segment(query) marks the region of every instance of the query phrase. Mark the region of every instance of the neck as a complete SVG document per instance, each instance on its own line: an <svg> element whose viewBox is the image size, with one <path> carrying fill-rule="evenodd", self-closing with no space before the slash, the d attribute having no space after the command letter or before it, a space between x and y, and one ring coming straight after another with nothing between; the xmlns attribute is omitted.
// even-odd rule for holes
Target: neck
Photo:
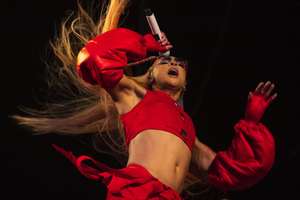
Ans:
<svg viewBox="0 0 300 200"><path fill-rule="evenodd" d="M177 90L163 89L155 87L152 89L156 90L161 91L169 95L174 101L178 101L180 97L181 93L181 90Z"/></svg>

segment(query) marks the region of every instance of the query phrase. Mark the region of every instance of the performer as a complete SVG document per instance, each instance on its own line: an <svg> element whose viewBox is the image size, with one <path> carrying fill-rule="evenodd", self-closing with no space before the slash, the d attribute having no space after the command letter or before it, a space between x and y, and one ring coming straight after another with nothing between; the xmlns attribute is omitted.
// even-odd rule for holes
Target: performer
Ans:
<svg viewBox="0 0 300 200"><path fill-rule="evenodd" d="M123 141L126 145L124 149L121 143L119 149L129 156L125 165L122 169L113 169L103 163L85 155L77 157L70 151L65 150L57 145L52 146L67 157L78 169L87 178L103 182L107 187L107 199L113 200L122 199L181 199L180 194L185 188L188 173L199 174L206 174L197 179L206 178L211 185L223 191L243 189L253 186L267 174L273 165L275 151L274 140L269 130L261 123L261 119L269 104L276 98L277 94L273 94L274 85L270 82L261 82L249 95L245 115L235 126L235 134L229 149L219 152L215 152L197 139L192 119L188 115L178 101L183 94L186 86L187 64L184 60L169 56L147 56L149 52L164 52L170 50L172 46L164 34L158 43L151 34L142 35L129 29L117 28L120 15L124 10L127 2L123 0L111 0L106 13L104 20L95 24L79 4L78 18L73 21L69 27L64 23L61 35L52 45L55 53L64 65L58 70L62 73L54 80L68 90L75 89L70 92L74 98L71 102L50 105L44 110L37 112L28 112L33 116L15 116L19 123L30 127L37 133L50 133L75 134L94 133L101 137L113 135L112 131L118 130L118 138L114 138L114 144ZM154 63L145 74L138 77L131 77L124 74L129 67L150 61ZM82 43L81 48L76 48L79 43L71 40L72 36L76 36ZM91 161L96 165L90 166L84 161ZM69 88L66 79L71 83ZM90 33L85 32L90 27Z"/></svg>

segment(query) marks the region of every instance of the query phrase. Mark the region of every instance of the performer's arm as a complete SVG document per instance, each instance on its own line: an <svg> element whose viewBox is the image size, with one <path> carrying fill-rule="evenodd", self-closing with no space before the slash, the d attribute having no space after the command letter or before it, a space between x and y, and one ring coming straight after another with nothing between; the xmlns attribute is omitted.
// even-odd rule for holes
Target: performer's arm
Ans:
<svg viewBox="0 0 300 200"><path fill-rule="evenodd" d="M193 152L193 162L196 163L198 170L203 170L206 174L209 183L223 191L243 189L250 187L255 184L267 174L273 165L275 154L275 145L273 137L269 130L261 123L259 122L262 117L265 110L271 102L276 98L277 94L271 95L274 85L269 82L265 83L260 83L254 92L250 92L247 106L246 108L245 119L239 121L235 126L235 134L230 147L226 150L215 153L208 147L202 143L196 140Z"/></svg>
<svg viewBox="0 0 300 200"><path fill-rule="evenodd" d="M199 141L197 137L196 136L195 142L193 147L192 156L192 165L194 165L193 168L197 168L193 170L198 170L203 172L201 173L207 173L208 170L210 166L216 155L216 152L215 152L209 147L205 144Z"/></svg>
<svg viewBox="0 0 300 200"><path fill-rule="evenodd" d="M80 76L87 82L91 84L99 84L110 93L118 93L125 90L132 90L134 86L133 82L124 75L124 67L130 62L134 62L142 59L146 57L148 52L163 52L173 47L166 41L166 37L161 41L156 41L152 35L148 34L143 36L131 30L123 28L118 28L100 35L88 42L78 55L77 70Z"/></svg>

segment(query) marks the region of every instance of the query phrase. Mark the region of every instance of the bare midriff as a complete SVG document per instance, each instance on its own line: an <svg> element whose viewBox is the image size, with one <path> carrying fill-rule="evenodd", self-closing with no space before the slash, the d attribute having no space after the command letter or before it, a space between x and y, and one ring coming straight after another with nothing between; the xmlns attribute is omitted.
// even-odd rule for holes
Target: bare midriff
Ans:
<svg viewBox="0 0 300 200"><path fill-rule="evenodd" d="M191 152L187 145L177 136L171 133L165 131L157 130L146 130L141 132L133 139L131 141L129 145L129 157L127 165L134 163L141 165L147 169L152 175L164 184L170 187L176 191L181 192L184 180L185 177L188 171L191 158Z"/></svg>

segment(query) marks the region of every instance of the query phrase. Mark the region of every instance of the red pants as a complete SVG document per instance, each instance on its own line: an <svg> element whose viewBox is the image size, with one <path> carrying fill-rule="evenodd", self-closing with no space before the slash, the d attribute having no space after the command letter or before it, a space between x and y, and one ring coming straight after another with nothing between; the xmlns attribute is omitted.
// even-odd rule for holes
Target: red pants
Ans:
<svg viewBox="0 0 300 200"><path fill-rule="evenodd" d="M132 164L111 174L111 181L107 185L108 191L107 195L107 199L112 200L119 200L128 199L132 200L136 199L141 200L179 200L181 199L178 193L169 187L165 185L155 178L143 167L136 164Z"/></svg>
<svg viewBox="0 0 300 200"><path fill-rule="evenodd" d="M93 159L87 156L81 156L77 158L71 153L73 152L68 152L61 148L55 145L52 146L61 153L71 161L78 169L83 175L90 179L101 181L107 186L107 200L182 200L178 193L168 186L162 183L156 178L151 175L143 166L136 164L131 164L124 168L120 169L113 169L104 164ZM93 162L97 168L92 167L83 162L88 160Z"/></svg>

